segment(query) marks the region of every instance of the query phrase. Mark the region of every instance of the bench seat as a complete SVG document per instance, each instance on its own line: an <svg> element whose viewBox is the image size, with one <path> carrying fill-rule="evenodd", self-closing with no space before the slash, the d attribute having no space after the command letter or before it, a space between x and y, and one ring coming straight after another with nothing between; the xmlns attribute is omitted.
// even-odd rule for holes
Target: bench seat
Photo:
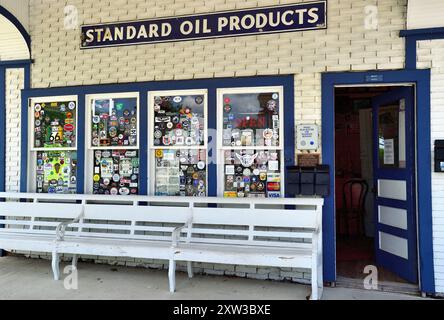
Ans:
<svg viewBox="0 0 444 320"><path fill-rule="evenodd" d="M233 261L240 265L261 266L296 268L310 268L312 261L312 250L307 248L284 248L248 246L230 247L225 245L203 244L181 244L174 251L174 260L183 262L190 261L203 263L232 264Z"/></svg>

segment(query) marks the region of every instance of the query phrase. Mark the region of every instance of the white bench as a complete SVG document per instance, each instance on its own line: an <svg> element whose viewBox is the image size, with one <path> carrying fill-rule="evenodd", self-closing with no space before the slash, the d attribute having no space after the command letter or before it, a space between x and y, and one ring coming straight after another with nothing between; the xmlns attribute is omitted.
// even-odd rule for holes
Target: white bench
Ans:
<svg viewBox="0 0 444 320"><path fill-rule="evenodd" d="M215 202L220 208L204 208L194 207L192 223L188 226L176 231L174 245L176 249L170 264L169 276L170 280L170 291L175 292L175 270L177 261L254 266L264 266L305 269L311 270L312 293L311 299L316 300L321 299L323 290L322 215L323 199L295 199L299 206L295 208L286 208L282 204L282 200L267 199L248 204L244 201L227 200ZM229 207L222 208L224 201ZM189 270L189 276L192 277L192 270ZM211 200L206 200L211 204Z"/></svg>
<svg viewBox="0 0 444 320"><path fill-rule="evenodd" d="M177 261L187 262L189 276L193 277L192 262L198 262L310 269L312 273L312 299L320 299L322 292L322 199L254 199L184 198L122 197L75 195L59 196L49 195L0 193L0 217L0 224L7 227L0 230L0 249L51 253L54 278L58 281L60 254L73 255L73 266L77 268L77 256L82 255L152 259L169 261L170 292L175 292L175 274Z"/></svg>

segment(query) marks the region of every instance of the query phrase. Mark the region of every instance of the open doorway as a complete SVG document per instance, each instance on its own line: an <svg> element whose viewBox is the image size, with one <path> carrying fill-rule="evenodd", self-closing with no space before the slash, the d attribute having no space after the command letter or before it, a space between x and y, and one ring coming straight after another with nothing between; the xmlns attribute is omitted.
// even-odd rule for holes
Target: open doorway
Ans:
<svg viewBox="0 0 444 320"><path fill-rule="evenodd" d="M414 87L398 86L355 86L335 88L335 155L336 197L337 261L338 284L355 287L362 287L369 266L377 266L379 289L408 292L418 291L417 268L415 184L414 116L415 100ZM405 187L405 192L400 192Z"/></svg>

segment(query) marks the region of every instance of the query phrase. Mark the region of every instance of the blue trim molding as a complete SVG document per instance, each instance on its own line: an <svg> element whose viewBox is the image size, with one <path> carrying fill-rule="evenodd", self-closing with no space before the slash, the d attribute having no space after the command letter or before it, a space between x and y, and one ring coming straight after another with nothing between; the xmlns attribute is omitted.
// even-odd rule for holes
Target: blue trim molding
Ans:
<svg viewBox="0 0 444 320"><path fill-rule="evenodd" d="M217 89L240 87L267 87L280 86L284 88L285 122L285 155L286 165L294 165L295 161L295 138L294 81L294 75L287 75L283 76L271 76L236 78L220 78L196 80L189 80L116 84L66 87L61 88L29 89L22 91L22 100L21 129L22 133L21 142L21 175L20 188L21 192L27 192L28 186L27 176L28 164L28 121L28 104L30 98L74 95L78 96L79 113L78 138L79 143L78 148L78 193L85 193L84 187L85 183L85 133L86 115L85 96L89 94L117 93L126 92L139 92L141 109L140 130L141 142L140 151L141 175L142 179L140 190L140 195L147 195L149 190L148 157L148 92L153 91L201 89L207 89L209 102L208 119L209 129L217 130ZM209 157L216 158L217 141L209 141ZM217 178L217 164L210 164L208 174L210 178ZM208 187L208 194L212 197L217 196L217 183L211 183Z"/></svg>
<svg viewBox="0 0 444 320"><path fill-rule="evenodd" d="M322 117L323 133L322 137L323 153L323 163L333 168L335 167L335 143L334 139L335 109L335 86L342 85L395 84L416 83L417 99L416 119L417 131L417 154L422 156L417 156L418 228L420 282L421 291L431 294L435 294L435 284L433 242L432 195L431 165L432 161L431 146L431 112L430 87L431 75L430 70L401 70L395 71L358 72L354 73L324 73L322 79ZM324 259L325 279L332 282L336 281L336 254L335 179L334 170L331 170L331 196L326 199L324 215Z"/></svg>
<svg viewBox="0 0 444 320"><path fill-rule="evenodd" d="M439 28L431 28L408 30L402 30L400 33L400 37L405 37L406 51L406 69L417 69L417 41L431 40L444 39L444 27Z"/></svg>
<svg viewBox="0 0 444 320"><path fill-rule="evenodd" d="M18 19L9 11L4 7L0 5L0 15L2 15L12 23L17 29L20 32L28 47L30 58L31 56L31 38L30 36L24 27Z"/></svg>
<svg viewBox="0 0 444 320"><path fill-rule="evenodd" d="M4 192L6 189L6 161L5 157L6 151L6 137L7 135L6 128L6 73L7 69L24 69L24 89L29 89L31 84L30 66L32 62L31 60L15 60L17 61L0 62L0 155L4 155L0 157L0 192ZM4 256L4 252L0 249L0 257Z"/></svg>

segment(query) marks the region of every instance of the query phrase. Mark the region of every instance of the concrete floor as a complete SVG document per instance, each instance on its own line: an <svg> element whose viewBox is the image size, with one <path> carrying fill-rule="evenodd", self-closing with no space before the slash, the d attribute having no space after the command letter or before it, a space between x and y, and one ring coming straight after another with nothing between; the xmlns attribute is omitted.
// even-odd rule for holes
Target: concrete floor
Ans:
<svg viewBox="0 0 444 320"><path fill-rule="evenodd" d="M197 276L190 281L184 273L177 273L177 293L173 294L168 293L168 279L166 271L160 271L79 263L79 273L78 290L65 290L64 281L56 282L52 280L52 274L49 261L27 259L19 257L0 258L0 300L165 300L305 300L310 293L310 287L289 283L209 276ZM324 300L392 300L419 299L418 297L378 292L338 288L326 288L324 294Z"/></svg>

